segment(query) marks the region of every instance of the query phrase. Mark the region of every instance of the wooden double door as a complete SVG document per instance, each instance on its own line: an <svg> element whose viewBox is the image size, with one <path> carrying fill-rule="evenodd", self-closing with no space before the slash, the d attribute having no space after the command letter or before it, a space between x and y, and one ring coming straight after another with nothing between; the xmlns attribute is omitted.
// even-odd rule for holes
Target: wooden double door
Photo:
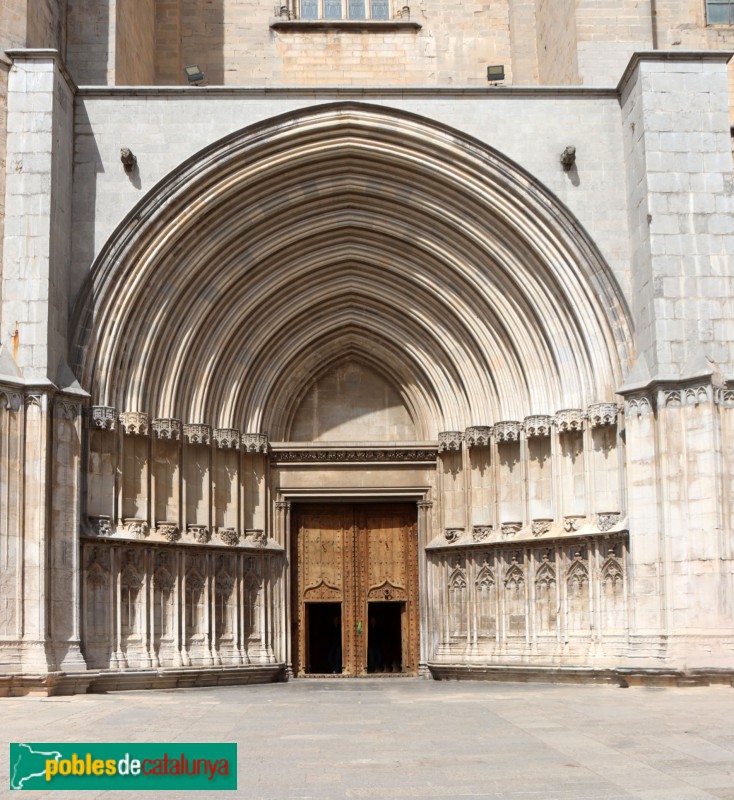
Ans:
<svg viewBox="0 0 734 800"><path fill-rule="evenodd" d="M292 641L294 674L298 675L335 674L358 676L369 674L417 674L419 639L417 513L416 504L384 503L380 504L318 505L305 504L294 507L292 538Z"/></svg>

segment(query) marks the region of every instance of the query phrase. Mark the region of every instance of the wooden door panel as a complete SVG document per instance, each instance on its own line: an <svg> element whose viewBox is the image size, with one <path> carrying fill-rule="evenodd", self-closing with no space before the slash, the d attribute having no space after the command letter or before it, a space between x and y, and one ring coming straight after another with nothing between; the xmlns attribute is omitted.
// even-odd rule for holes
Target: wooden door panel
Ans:
<svg viewBox="0 0 734 800"><path fill-rule="evenodd" d="M418 611L416 506L407 504L366 505L300 506L294 515L292 559L293 579L293 666L297 675L306 671L307 631L306 603L337 602L341 604L343 674L360 675L367 673L367 644L368 602L402 602L401 641L403 672L415 673L418 666Z"/></svg>

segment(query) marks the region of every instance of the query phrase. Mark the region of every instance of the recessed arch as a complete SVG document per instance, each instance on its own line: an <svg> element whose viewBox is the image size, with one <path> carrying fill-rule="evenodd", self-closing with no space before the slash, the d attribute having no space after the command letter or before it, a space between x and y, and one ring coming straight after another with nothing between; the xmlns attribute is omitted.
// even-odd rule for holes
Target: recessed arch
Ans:
<svg viewBox="0 0 734 800"><path fill-rule="evenodd" d="M534 178L499 153L455 131L417 116L362 104L336 103L292 113L232 134L193 157L151 190L118 228L97 259L77 305L72 357L79 377L95 403L284 437L291 428L296 398L325 366L351 357L377 371L398 388L423 438L434 438L438 432L610 399L633 355L630 318L608 265L570 212Z"/></svg>

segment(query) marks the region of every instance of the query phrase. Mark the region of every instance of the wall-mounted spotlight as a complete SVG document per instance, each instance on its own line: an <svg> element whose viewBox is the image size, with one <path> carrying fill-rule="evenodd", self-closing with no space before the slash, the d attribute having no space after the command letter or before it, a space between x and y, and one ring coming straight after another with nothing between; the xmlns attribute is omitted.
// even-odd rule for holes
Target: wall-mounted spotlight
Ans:
<svg viewBox="0 0 734 800"><path fill-rule="evenodd" d="M137 158L129 148L125 147L120 150L120 159L126 174L130 175L134 170L137 164Z"/></svg>
<svg viewBox="0 0 734 800"><path fill-rule="evenodd" d="M564 170L569 172L576 162L576 147L568 145L561 154L560 160Z"/></svg>
<svg viewBox="0 0 734 800"><path fill-rule="evenodd" d="M188 65L184 67L184 72L189 83L193 85L201 85L205 80L205 75L197 63L192 65Z"/></svg>
<svg viewBox="0 0 734 800"><path fill-rule="evenodd" d="M487 67L487 80L491 83L495 84L499 82L504 81L505 77L505 72L504 65L492 65Z"/></svg>

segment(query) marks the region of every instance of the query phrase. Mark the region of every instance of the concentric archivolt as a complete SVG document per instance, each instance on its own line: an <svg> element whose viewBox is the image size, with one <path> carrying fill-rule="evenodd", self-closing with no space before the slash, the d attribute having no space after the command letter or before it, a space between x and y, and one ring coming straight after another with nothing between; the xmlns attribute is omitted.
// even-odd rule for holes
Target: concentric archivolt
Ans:
<svg viewBox="0 0 734 800"><path fill-rule="evenodd" d="M237 133L192 158L150 192L119 228L98 259L78 304L74 357L82 382L97 404L266 433L276 440L285 436L305 386L331 364L351 358L380 373L400 392L421 436L434 439L436 433L611 399L631 352L629 320L611 272L572 216L534 179L499 154L452 131L415 116L359 104L336 104L294 113Z"/></svg>

